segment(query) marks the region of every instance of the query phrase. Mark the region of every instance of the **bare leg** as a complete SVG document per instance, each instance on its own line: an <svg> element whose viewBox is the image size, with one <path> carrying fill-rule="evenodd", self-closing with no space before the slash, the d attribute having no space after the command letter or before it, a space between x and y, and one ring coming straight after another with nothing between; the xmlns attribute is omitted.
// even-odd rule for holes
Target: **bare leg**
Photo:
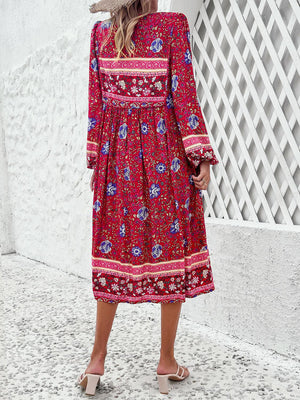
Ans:
<svg viewBox="0 0 300 400"><path fill-rule="evenodd" d="M107 344L113 323L118 304L119 303L108 303L100 301L97 301L97 312L96 323L95 340L90 362L85 372L86 373L104 374L104 365L105 359L107 352Z"/></svg>
<svg viewBox="0 0 300 400"><path fill-rule="evenodd" d="M161 341L160 358L159 363L157 369L157 374L162 374L177 373L177 364L176 360L174 356L174 345L177 331L178 323L180 315L182 303L177 302L171 303L161 304ZM184 376L188 375L189 371L185 368Z"/></svg>

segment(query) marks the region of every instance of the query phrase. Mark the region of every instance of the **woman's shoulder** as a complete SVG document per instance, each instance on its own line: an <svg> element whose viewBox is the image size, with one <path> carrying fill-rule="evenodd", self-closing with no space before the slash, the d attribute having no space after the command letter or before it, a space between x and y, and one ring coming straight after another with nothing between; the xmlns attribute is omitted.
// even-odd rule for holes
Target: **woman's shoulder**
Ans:
<svg viewBox="0 0 300 400"><path fill-rule="evenodd" d="M103 20L97 20L97 21L93 23L92 30L92 35L93 35L99 40L100 40L105 36L112 24L112 22L110 18Z"/></svg>
<svg viewBox="0 0 300 400"><path fill-rule="evenodd" d="M161 11L162 12L157 12L149 14L146 17L146 24L152 25L153 23L156 25L162 25L166 27L169 30L173 31L174 27L178 30L182 30L186 26L188 26L188 21L187 17L184 13L180 12L170 12L172 11L167 12Z"/></svg>
<svg viewBox="0 0 300 400"><path fill-rule="evenodd" d="M175 26L177 30L188 29L189 25L187 16L184 13L180 12L157 12L149 15L154 16L154 18L158 21L162 22L161 21L172 30L173 30L174 26Z"/></svg>
<svg viewBox="0 0 300 400"><path fill-rule="evenodd" d="M112 24L112 22L110 18L103 20L99 20L95 22L94 21L93 29L98 30L105 30L109 28Z"/></svg>
<svg viewBox="0 0 300 400"><path fill-rule="evenodd" d="M164 18L162 19L173 20L178 20L187 19L186 15L184 13L180 12L166 12L162 11L160 12L156 12L149 15L151 15L159 19Z"/></svg>

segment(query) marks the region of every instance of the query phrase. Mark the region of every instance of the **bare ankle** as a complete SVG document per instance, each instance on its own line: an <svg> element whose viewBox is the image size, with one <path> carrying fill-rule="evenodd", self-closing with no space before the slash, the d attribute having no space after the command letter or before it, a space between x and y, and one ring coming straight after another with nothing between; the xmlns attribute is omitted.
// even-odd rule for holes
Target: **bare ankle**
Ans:
<svg viewBox="0 0 300 400"><path fill-rule="evenodd" d="M160 355L160 364L167 364L169 365L175 362L176 361L174 355L174 353L168 353L170 352L165 353L161 352Z"/></svg>
<svg viewBox="0 0 300 400"><path fill-rule="evenodd" d="M107 355L107 351L96 351L94 350L91 355L91 360L103 360L106 356Z"/></svg>

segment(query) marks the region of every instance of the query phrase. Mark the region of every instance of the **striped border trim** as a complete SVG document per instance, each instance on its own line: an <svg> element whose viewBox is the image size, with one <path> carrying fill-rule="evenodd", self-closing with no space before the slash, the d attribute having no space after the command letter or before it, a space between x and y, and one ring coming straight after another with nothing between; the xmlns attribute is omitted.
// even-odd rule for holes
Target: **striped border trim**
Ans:
<svg viewBox="0 0 300 400"><path fill-rule="evenodd" d="M208 270L210 267L210 257L208 249L203 251L181 259L155 263L148 263L137 265L129 263L125 263L115 260L92 256L92 270L100 270L114 274L128 275L133 278L139 278L144 275L165 275L177 273L183 273L187 270L191 270L201 266L206 266ZM139 274L140 270L147 270ZM131 271L134 270L134 273Z"/></svg>
<svg viewBox="0 0 300 400"><path fill-rule="evenodd" d="M127 96L123 96L108 92L103 92L105 96L109 98L116 99L124 101L128 101L133 102L131 101L142 102L158 102L162 101L162 103L165 99L165 97L164 96L156 97L155 96L151 97L143 97Z"/></svg>
<svg viewBox="0 0 300 400"><path fill-rule="evenodd" d="M97 155L98 147L98 143L90 141L87 141L87 153L96 153Z"/></svg>

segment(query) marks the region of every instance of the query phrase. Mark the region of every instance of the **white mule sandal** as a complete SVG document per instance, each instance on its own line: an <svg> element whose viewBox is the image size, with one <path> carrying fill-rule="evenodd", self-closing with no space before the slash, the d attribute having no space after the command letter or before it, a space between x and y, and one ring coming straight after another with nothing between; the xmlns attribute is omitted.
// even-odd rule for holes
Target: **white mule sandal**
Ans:
<svg viewBox="0 0 300 400"><path fill-rule="evenodd" d="M85 394L87 395L91 395L91 396L95 395L96 388L98 384L98 381L100 385L100 379L102 375L94 374L86 373L88 374L82 373L78 378L76 383L84 388L85 388Z"/></svg>
<svg viewBox="0 0 300 400"><path fill-rule="evenodd" d="M184 367L177 364L178 366L176 374L157 374L158 381L159 385L159 390L161 394L168 394L169 390L168 379L174 380L177 381L181 381L187 378L190 374L189 372L187 376L184 376L185 369L184 368ZM179 371L181 367L181 373L179 376Z"/></svg>

